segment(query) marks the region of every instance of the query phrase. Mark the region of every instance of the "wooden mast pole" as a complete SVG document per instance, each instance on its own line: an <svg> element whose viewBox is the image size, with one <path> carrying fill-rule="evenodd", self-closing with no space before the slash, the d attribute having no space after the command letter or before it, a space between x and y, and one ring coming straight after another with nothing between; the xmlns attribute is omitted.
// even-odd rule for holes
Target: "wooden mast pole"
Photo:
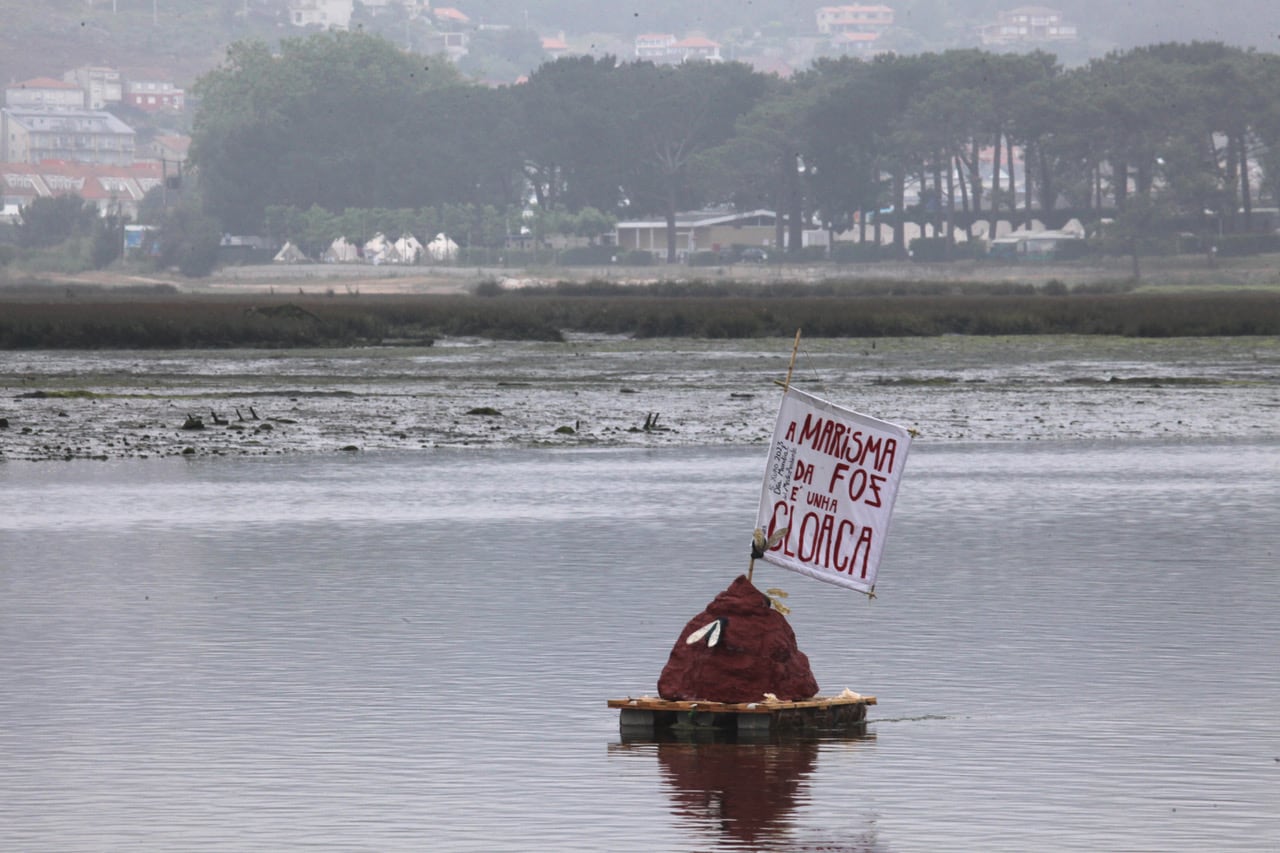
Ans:
<svg viewBox="0 0 1280 853"><path fill-rule="evenodd" d="M801 329L797 329L794 341L793 348L783 389L784 396L789 388L793 372L797 357L801 336Z"/></svg>
<svg viewBox="0 0 1280 853"><path fill-rule="evenodd" d="M753 547L747 575L748 583L752 580L757 551L762 554L767 544L763 530L757 529L753 535ZM785 380L782 384L784 396L789 389L798 353L802 329L798 328L796 334Z"/></svg>

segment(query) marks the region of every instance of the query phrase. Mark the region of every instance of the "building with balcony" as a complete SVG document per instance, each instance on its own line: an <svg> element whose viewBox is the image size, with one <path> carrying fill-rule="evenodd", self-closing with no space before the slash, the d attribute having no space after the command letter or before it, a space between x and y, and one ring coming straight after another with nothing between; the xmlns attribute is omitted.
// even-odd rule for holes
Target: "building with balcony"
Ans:
<svg viewBox="0 0 1280 853"><path fill-rule="evenodd" d="M123 87L123 102L147 113L166 112L181 112L185 106L185 91L174 84L165 72L150 70L126 71Z"/></svg>
<svg viewBox="0 0 1280 853"><path fill-rule="evenodd" d="M636 60L652 62L656 64L677 64L685 62L722 62L720 44L701 35L695 34L680 38L668 33L651 33L637 36L634 41L634 53Z"/></svg>
<svg viewBox="0 0 1280 853"><path fill-rule="evenodd" d="M637 60L659 62L668 61L668 57L678 40L674 34L666 33L649 33L636 36L634 40L634 55Z"/></svg>
<svg viewBox="0 0 1280 853"><path fill-rule="evenodd" d="M894 25L894 12L890 7L882 5L844 5L842 6L827 6L819 8L816 13L816 22L818 31L821 35L832 36L844 33L880 33Z"/></svg>
<svg viewBox="0 0 1280 853"><path fill-rule="evenodd" d="M39 163L46 160L54 160L111 165L129 165L135 161L135 131L115 116L106 112L82 110L40 110L6 108L0 111L0 163Z"/></svg>
<svg viewBox="0 0 1280 853"><path fill-rule="evenodd" d="M997 21L980 27L981 42L988 46L1072 42L1078 39L1077 28L1072 24L1066 23L1059 11L1045 7L1025 6L997 13Z"/></svg>

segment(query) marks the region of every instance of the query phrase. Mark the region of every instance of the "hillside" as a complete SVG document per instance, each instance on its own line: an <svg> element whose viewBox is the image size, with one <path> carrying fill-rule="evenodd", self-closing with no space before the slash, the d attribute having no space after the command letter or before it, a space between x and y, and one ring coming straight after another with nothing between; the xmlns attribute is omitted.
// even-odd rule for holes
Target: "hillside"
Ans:
<svg viewBox="0 0 1280 853"><path fill-rule="evenodd" d="M77 65L98 64L122 68L159 68L171 73L179 84L188 84L220 61L230 43L250 37L272 40L285 31L283 2L272 0L216 0L210 3L193 0L105 0L43 0L38 4L17 0L0 0L0 78L5 84L37 76L56 76Z"/></svg>
<svg viewBox="0 0 1280 853"><path fill-rule="evenodd" d="M232 42L252 37L270 42L306 32L288 25L288 0L40 0L0 0L0 81L7 83L42 75L55 75L81 64L102 64L125 68L163 68L184 86L219 62ZM626 4L593 0L458 0L452 4L466 13L474 24L507 24L549 34L561 32L587 50L588 34L602 34L604 43L626 46L637 33L699 31L730 44L766 38L780 40L812 33L814 10L836 0L754 0L745 4L738 0L635 0ZM1171 4L1158 0L1135 0L1121 5L1109 0L1059 0L1051 4L1080 29L1081 41L1059 52L1069 63L1110 50L1165 41L1218 41L1270 51L1280 49L1274 0L1222 0L1215 4ZM1015 0L890 0L899 33L893 42L905 52L976 46L975 27L992 19L996 11L1021 5ZM370 8L386 0L368 0Z"/></svg>

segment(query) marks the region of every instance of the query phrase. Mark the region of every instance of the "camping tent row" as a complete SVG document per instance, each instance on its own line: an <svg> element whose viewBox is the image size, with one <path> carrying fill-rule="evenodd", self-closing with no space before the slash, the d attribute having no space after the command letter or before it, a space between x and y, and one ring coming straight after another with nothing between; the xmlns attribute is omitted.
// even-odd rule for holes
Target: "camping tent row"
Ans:
<svg viewBox="0 0 1280 853"><path fill-rule="evenodd" d="M460 247L455 242L441 232L425 246L411 234L405 234L392 243L381 232L360 247L342 237L336 238L322 254L320 260L327 263L416 264L428 259L435 261L450 261L456 259ZM304 263L310 260L293 242L286 242L273 259L280 263Z"/></svg>

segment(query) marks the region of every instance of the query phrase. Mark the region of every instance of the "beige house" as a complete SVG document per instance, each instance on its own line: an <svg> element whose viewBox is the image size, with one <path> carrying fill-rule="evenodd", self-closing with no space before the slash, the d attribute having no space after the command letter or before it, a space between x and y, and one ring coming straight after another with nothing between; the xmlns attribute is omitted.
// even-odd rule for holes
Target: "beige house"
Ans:
<svg viewBox="0 0 1280 853"><path fill-rule="evenodd" d="M296 27L314 27L343 30L349 28L355 5L354 0L287 0L286 5L289 23ZM402 7L411 18L418 18L431 12L430 0L363 0L362 4L366 11L374 15L386 13L393 7Z"/></svg>
<svg viewBox="0 0 1280 853"><path fill-rule="evenodd" d="M353 0L290 0L288 7L289 20L292 25L298 27L317 26L326 29L347 29L354 10Z"/></svg>
<svg viewBox="0 0 1280 853"><path fill-rule="evenodd" d="M191 140L188 135L158 135L139 152L139 159L153 159L181 168L188 158Z"/></svg>
<svg viewBox="0 0 1280 853"><path fill-rule="evenodd" d="M63 81L73 83L85 91L87 98L85 106L92 110L101 110L110 105L121 103L123 96L122 78L119 70L109 67L85 65L63 73Z"/></svg>
<svg viewBox="0 0 1280 853"><path fill-rule="evenodd" d="M13 109L32 110L84 110L86 102L85 91L74 83L47 77L40 77L9 85L5 90L5 105Z"/></svg>
<svg viewBox="0 0 1280 853"><path fill-rule="evenodd" d="M542 50L553 60L560 58L569 54L569 46L565 39L564 34L560 32L557 36L541 37Z"/></svg>
<svg viewBox="0 0 1280 853"><path fill-rule="evenodd" d="M678 258L705 251L720 252L735 246L772 247L774 243L776 214L771 210L758 209L740 213L719 210L682 212L676 215L676 249ZM667 224L664 218L619 222L615 228L615 242L620 251L642 250L652 253L664 260L667 252Z"/></svg>
<svg viewBox="0 0 1280 853"><path fill-rule="evenodd" d="M691 34L679 39L674 34L664 33L651 33L636 36L634 40L634 55L637 60L654 62L656 64L677 64L685 62L722 62L721 47L719 43L698 34Z"/></svg>
<svg viewBox="0 0 1280 853"><path fill-rule="evenodd" d="M880 37L880 33L864 32L842 32L832 36L831 43L832 47L840 53L844 54L862 56L869 56L880 52L878 44Z"/></svg>
<svg viewBox="0 0 1280 853"><path fill-rule="evenodd" d="M673 46L682 62L700 61L705 62L718 62L722 61L719 43L702 36L693 35L680 40Z"/></svg>
<svg viewBox="0 0 1280 853"><path fill-rule="evenodd" d="M819 34L831 36L843 33L880 33L894 25L894 12L890 7L882 5L844 5L840 6L823 6L816 11L816 23Z"/></svg>
<svg viewBox="0 0 1280 853"><path fill-rule="evenodd" d="M1025 6L997 13L997 22L981 26L981 37L983 45L998 45L1065 42L1076 41L1078 37L1076 25L1066 23L1058 10L1039 6Z"/></svg>

